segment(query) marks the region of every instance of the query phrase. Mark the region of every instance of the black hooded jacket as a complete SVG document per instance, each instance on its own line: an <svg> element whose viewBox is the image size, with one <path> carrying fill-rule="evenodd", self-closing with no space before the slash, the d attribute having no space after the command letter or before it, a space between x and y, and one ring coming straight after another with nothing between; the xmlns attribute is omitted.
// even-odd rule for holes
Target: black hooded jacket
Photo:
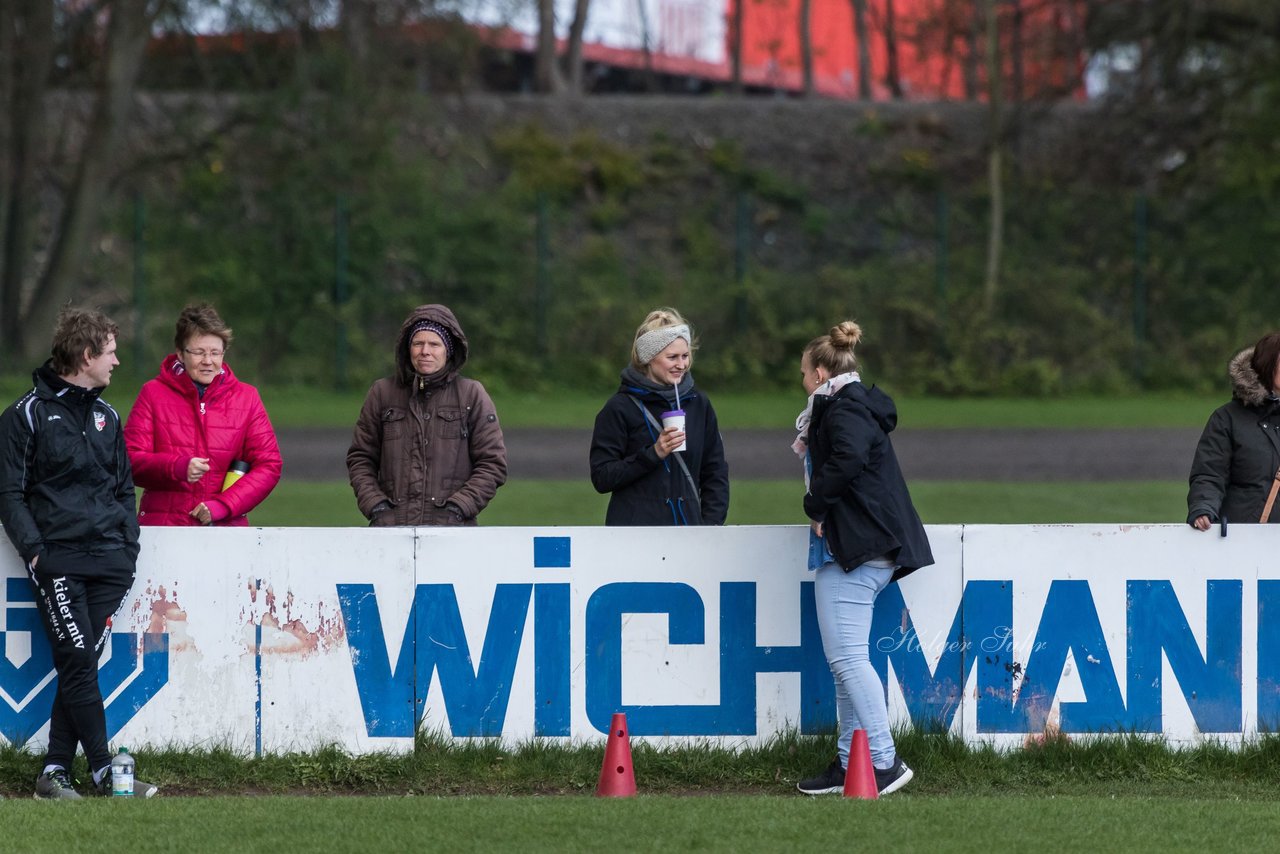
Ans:
<svg viewBox="0 0 1280 854"><path fill-rule="evenodd" d="M709 400L694 387L692 376L686 373L680 385L680 406L686 413L687 450L680 453L699 494L695 493L673 453L661 461L653 448L659 434L636 404L641 403L660 426L662 413L676 408L674 388L660 390L631 367L624 369L620 386L596 417L589 458L592 484L599 493L611 493L606 516L606 526L721 525L725 523L729 501L729 485L726 461L716 415Z"/></svg>
<svg viewBox="0 0 1280 854"><path fill-rule="evenodd" d="M814 398L809 433L812 475L803 506L809 518L823 523L823 532L832 553L847 571L875 558L886 557L900 566L895 579L934 562L927 536L911 499L888 433L896 427L897 415L892 399L876 388L852 381L834 395Z"/></svg>
<svg viewBox="0 0 1280 854"><path fill-rule="evenodd" d="M1224 516L1229 523L1258 523L1274 478L1280 466L1280 399L1268 392L1250 365L1254 348L1249 348L1236 355L1230 362L1229 375L1233 384L1233 399L1212 413L1198 443L1189 476L1188 525L1202 514L1217 524ZM1280 522L1280 506L1271 511L1270 523Z"/></svg>
<svg viewBox="0 0 1280 854"><path fill-rule="evenodd" d="M34 389L0 414L0 521L19 555L28 563L51 543L92 554L124 549L132 561L138 554L139 532L131 467L125 448L119 415L99 395L100 389L87 390L65 382L47 363L34 373Z"/></svg>

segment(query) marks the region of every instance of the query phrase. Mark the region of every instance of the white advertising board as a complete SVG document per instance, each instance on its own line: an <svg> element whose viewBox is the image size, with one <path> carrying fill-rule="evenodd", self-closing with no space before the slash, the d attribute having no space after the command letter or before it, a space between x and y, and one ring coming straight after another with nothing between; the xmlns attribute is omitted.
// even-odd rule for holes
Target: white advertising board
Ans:
<svg viewBox="0 0 1280 854"><path fill-rule="evenodd" d="M686 529L524 528L438 529L145 529L135 588L117 616L100 672L112 742L132 745L225 746L244 754L306 750L334 743L351 752L412 749L414 733L426 728L457 738L594 740L607 730L613 712L626 712L631 737L653 741L694 740L741 746L784 730L831 731L835 699L817 628L803 526ZM870 656L887 683L891 714L897 722L952 731L972 742L1021 743L1029 732L1139 732L1181 741L1238 739L1275 727L1280 717L1280 576L1273 567L1280 529L1237 525L1227 539L1172 526L929 526L936 563L887 588L877 602ZM0 546L0 649L0 738L38 748L46 737L55 676L21 563L6 542Z"/></svg>

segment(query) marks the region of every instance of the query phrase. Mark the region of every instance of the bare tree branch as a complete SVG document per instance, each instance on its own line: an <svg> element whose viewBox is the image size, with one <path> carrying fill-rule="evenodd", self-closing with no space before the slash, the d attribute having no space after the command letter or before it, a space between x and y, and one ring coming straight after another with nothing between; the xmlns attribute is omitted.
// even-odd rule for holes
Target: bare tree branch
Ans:
<svg viewBox="0 0 1280 854"><path fill-rule="evenodd" d="M898 38L895 0L884 0L885 6L885 21L884 32L886 47L886 58L885 81L893 98L899 100L903 97L903 92L898 57Z"/></svg>
<svg viewBox="0 0 1280 854"><path fill-rule="evenodd" d="M146 0L116 0L111 5L106 38L105 61L98 87L93 114L86 132L80 157L46 267L24 317L24 328L39 330L38 335L24 337L21 347L30 359L43 343L43 330L51 326L61 304L72 290L86 253L90 235L110 180L112 164L132 105L135 85L147 42L153 13Z"/></svg>
<svg viewBox="0 0 1280 854"><path fill-rule="evenodd" d="M4 252L3 265L0 269L0 338L6 355L13 356L20 352L25 329L23 298L37 199L37 176L40 170L40 154L46 129L45 97L52 65L54 35L52 3L47 0L24 0L9 21L14 39L13 52L4 54L13 58L10 74L12 79L11 124L6 149L5 225L3 242Z"/></svg>
<svg viewBox="0 0 1280 854"><path fill-rule="evenodd" d="M859 98L865 101L871 100L872 95L871 82L872 76L870 50L870 41L868 29L868 0L851 0L853 16L855 42L857 46L858 86Z"/></svg>
<svg viewBox="0 0 1280 854"><path fill-rule="evenodd" d="M567 66L566 72L569 90L574 94L582 94L584 90L582 52L584 35L591 0L576 0L574 15L569 31L565 61Z"/></svg>
<svg viewBox="0 0 1280 854"><path fill-rule="evenodd" d="M732 13L730 27L731 77L731 88L734 94L741 94L743 90L742 66L744 42L743 29L745 21L745 4L748 0L730 0L732 4Z"/></svg>
<svg viewBox="0 0 1280 854"><path fill-rule="evenodd" d="M996 0L984 0L986 23L986 61L989 107L989 143L988 172L990 203L987 256L983 292L983 310L989 316L994 309L999 280L1003 247L1004 216L1003 167L1003 150L1002 79L999 40L999 24Z"/></svg>
<svg viewBox="0 0 1280 854"><path fill-rule="evenodd" d="M554 0L537 0L538 26L535 61L535 87L537 91L550 94L559 93L565 88L557 67L556 54L555 11Z"/></svg>
<svg viewBox="0 0 1280 854"><path fill-rule="evenodd" d="M812 96L815 90L811 25L812 0L800 0L798 27L799 44L802 72L802 91L805 96Z"/></svg>

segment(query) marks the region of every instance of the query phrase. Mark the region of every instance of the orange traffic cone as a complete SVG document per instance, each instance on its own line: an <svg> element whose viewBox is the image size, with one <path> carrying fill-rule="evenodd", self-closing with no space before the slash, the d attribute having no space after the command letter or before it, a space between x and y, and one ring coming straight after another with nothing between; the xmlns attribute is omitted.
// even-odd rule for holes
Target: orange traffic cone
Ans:
<svg viewBox="0 0 1280 854"><path fill-rule="evenodd" d="M614 713L612 719L596 794L601 797L629 797L637 794L625 713Z"/></svg>
<svg viewBox="0 0 1280 854"><path fill-rule="evenodd" d="M848 760L843 796L847 798L878 799L878 788L875 777L875 773L870 754L867 733L864 729L855 729L853 735Z"/></svg>

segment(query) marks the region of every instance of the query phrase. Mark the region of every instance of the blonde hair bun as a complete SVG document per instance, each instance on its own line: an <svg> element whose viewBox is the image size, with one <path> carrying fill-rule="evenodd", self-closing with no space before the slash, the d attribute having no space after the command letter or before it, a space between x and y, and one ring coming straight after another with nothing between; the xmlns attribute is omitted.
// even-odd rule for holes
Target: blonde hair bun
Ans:
<svg viewBox="0 0 1280 854"><path fill-rule="evenodd" d="M831 328L829 335L831 344L835 349L852 351L862 337L862 329L855 321L847 320Z"/></svg>

